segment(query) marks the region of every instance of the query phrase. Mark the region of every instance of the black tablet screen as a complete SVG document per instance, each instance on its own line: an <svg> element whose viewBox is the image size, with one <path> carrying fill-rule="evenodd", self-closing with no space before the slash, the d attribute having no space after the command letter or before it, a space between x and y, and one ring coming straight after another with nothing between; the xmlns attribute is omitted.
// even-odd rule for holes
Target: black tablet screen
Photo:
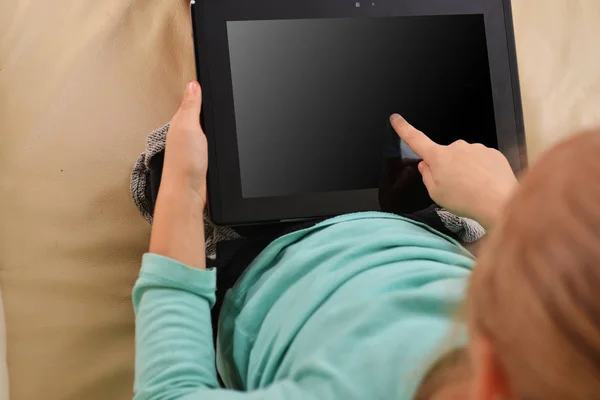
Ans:
<svg viewBox="0 0 600 400"><path fill-rule="evenodd" d="M461 139L497 148L497 143L488 55L483 14L377 18L243 21L227 22L242 191L243 198L251 198L378 188L385 170L385 159L402 156L393 152L400 147L389 143L386 126L389 115L398 112L437 142L445 144Z"/></svg>

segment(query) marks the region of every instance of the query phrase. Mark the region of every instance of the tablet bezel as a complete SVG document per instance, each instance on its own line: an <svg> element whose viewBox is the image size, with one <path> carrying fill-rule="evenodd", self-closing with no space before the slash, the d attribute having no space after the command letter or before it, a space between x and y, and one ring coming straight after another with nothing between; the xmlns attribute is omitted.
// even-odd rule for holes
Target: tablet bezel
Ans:
<svg viewBox="0 0 600 400"><path fill-rule="evenodd" d="M248 2L229 0L197 0L192 2L192 17L197 75L203 89L203 108L201 118L209 147L208 199L211 218L218 225L241 225L329 216L353 212L378 210L377 189L337 192L301 194L292 196L257 198L243 198L241 184L227 28L227 21L283 19L340 18L476 14L484 14L488 47L494 107L499 146L508 158L516 173L525 168L526 154L524 128L510 0L402 0L375 0L363 1L358 8L355 0L304 0L295 2L276 0L255 0Z"/></svg>

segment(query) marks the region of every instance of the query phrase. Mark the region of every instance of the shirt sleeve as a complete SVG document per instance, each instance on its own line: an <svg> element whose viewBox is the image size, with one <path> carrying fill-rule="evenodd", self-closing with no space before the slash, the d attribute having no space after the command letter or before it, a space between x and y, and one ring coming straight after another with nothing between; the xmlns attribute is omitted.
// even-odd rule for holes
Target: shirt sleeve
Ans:
<svg viewBox="0 0 600 400"><path fill-rule="evenodd" d="M205 399L220 400L289 399L303 399L307 398L300 387L293 381L282 381L261 390L247 393L221 389L217 378L210 311L215 302L216 274L215 270L200 270L191 268L171 259L147 253L143 259L142 267L139 278L133 290L133 302L136 315L136 347L134 400L200 400Z"/></svg>

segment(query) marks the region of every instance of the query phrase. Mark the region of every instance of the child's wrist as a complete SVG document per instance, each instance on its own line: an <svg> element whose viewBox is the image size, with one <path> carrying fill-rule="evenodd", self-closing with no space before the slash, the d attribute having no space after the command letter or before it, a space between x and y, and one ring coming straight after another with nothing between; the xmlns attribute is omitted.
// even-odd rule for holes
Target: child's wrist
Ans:
<svg viewBox="0 0 600 400"><path fill-rule="evenodd" d="M178 188L170 186L160 188L155 210L150 246L150 252L156 254L171 258L189 266L201 269L205 269L204 228L204 214L205 200L201 193L191 190L189 186Z"/></svg>
<svg viewBox="0 0 600 400"><path fill-rule="evenodd" d="M492 229L502 217L505 211L507 204L512 196L518 185L517 181L515 179L514 186L512 183L500 189L492 190L488 191L486 196L479 201L479 208L476 219L486 230Z"/></svg>

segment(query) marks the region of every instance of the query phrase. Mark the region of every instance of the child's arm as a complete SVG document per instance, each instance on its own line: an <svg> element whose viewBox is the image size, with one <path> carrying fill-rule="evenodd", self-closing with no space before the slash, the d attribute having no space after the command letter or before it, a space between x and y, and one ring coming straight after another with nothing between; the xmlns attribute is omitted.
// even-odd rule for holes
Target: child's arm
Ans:
<svg viewBox="0 0 600 400"><path fill-rule="evenodd" d="M215 301L216 279L215 271L206 271L203 211L205 206L207 161L206 140L199 123L201 96L199 85L194 82L189 85L180 108L172 119L167 138L163 174L155 211L150 250L151 254L145 255L140 276L133 291L133 300L136 317L135 400L210 400L295 399L307 399L306 395L293 381L281 381L262 390L246 393L220 389L217 378L210 310Z"/></svg>
<svg viewBox="0 0 600 400"><path fill-rule="evenodd" d="M289 380L278 381L266 388L249 392L239 392L220 388L217 378L210 311L215 299L216 275L214 270L207 271L188 267L174 260L152 254L145 254L141 273L133 292L133 298L136 320L135 400L265 400L274 399L303 400L313 398L299 383Z"/></svg>

